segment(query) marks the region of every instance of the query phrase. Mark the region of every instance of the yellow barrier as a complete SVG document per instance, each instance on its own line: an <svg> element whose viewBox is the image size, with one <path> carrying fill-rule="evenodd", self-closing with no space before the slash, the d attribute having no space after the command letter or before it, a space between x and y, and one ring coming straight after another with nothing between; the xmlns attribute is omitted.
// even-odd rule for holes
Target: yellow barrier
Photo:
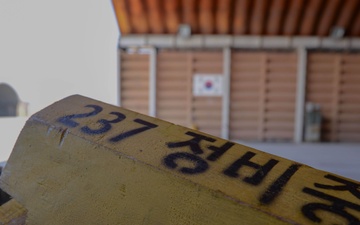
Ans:
<svg viewBox="0 0 360 225"><path fill-rule="evenodd" d="M1 177L0 187L28 210L27 224L192 224L196 225L207 224L260 224L360 224L360 184L355 181L311 168L307 166L206 134L80 96L72 96L53 104L30 118L21 133Z"/></svg>

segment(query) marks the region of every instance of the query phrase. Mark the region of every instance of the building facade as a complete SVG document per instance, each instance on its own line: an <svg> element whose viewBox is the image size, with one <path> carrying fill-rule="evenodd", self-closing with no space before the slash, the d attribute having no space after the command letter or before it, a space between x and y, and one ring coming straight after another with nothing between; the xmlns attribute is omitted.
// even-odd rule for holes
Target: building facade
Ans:
<svg viewBox="0 0 360 225"><path fill-rule="evenodd" d="M197 129L201 131L232 140L301 142L310 140L333 142L360 142L360 30L356 27L360 19L359 12L350 8L350 4L355 4L355 9L360 6L359 1L343 1L335 12L333 3L322 2L323 10L317 8L321 14L314 17L312 22L305 16L313 3L304 4L296 8L297 1L274 1L266 8L259 3L267 1L193 1L198 3L197 11L187 9L194 6L188 1L137 1L131 2L113 0L122 35L119 40L118 52L119 74L119 98L121 106L178 124ZM238 3L248 9L248 23L239 24L238 20L245 12L240 13ZM309 118L314 112L307 110L307 106L316 106L320 119L314 122ZM153 19L160 15L161 3L168 21L155 23ZM305 132L318 133L318 138L309 139ZM274 19L276 10L280 11L282 20ZM198 20L188 20L189 13ZM177 22L171 16L179 16ZM202 20L206 14L209 20ZM283 6L277 2L285 2ZM146 16L150 20L143 21Z"/></svg>

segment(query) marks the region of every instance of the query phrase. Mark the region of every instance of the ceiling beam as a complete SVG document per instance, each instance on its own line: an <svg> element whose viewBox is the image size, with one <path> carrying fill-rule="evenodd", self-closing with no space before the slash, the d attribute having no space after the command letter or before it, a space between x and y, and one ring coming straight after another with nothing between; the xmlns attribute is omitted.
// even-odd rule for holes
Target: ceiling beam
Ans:
<svg viewBox="0 0 360 225"><path fill-rule="evenodd" d="M252 14L250 24L250 34L255 35L260 35L264 34L265 23L266 17L266 12L267 6L269 1L265 0L255 0Z"/></svg>
<svg viewBox="0 0 360 225"><path fill-rule="evenodd" d="M196 0L182 0L182 9L183 9L182 13L183 17L182 19L184 23L190 25L192 33L192 34L196 34L199 32L198 23L198 1Z"/></svg>
<svg viewBox="0 0 360 225"><path fill-rule="evenodd" d="M214 22L215 24L214 17L215 0L200 0L199 5L199 18L200 32L203 34L213 34L214 32Z"/></svg>
<svg viewBox="0 0 360 225"><path fill-rule="evenodd" d="M179 0L164 0L163 2L165 10L165 22L167 33L174 34L176 34L178 30L178 27L180 23L180 7Z"/></svg>
<svg viewBox="0 0 360 225"><path fill-rule="evenodd" d="M230 24L232 24L232 14L231 16L232 8L232 0L221 0L220 2L219 0L216 9L216 14L215 18L216 26L216 33L219 34L228 34L230 31Z"/></svg>
<svg viewBox="0 0 360 225"><path fill-rule="evenodd" d="M285 12L286 2L286 0L273 0L271 5L268 19L267 24L266 34L273 35L278 35L280 32L284 16Z"/></svg>
<svg viewBox="0 0 360 225"><path fill-rule="evenodd" d="M304 14L301 22L299 35L309 36L313 34L314 34L315 28L317 27L318 21L320 17L321 12L321 8L323 1L324 0L311 0L305 5Z"/></svg>
<svg viewBox="0 0 360 225"><path fill-rule="evenodd" d="M344 5L340 13L339 12L339 16L335 25L339 27L343 27L347 33L349 32L348 29L352 19L355 15L356 13L359 14L359 7L358 9L359 1L357 0L348 0L344 2Z"/></svg>
<svg viewBox="0 0 360 225"><path fill-rule="evenodd" d="M149 33L149 28L147 16L147 11L144 6L145 6L142 1L143 0L131 0L127 2L130 4L130 9L132 21L132 25L135 32L135 33L142 34Z"/></svg>
<svg viewBox="0 0 360 225"><path fill-rule="evenodd" d="M319 23L316 34L319 36L328 36L330 32L331 27L335 21L337 16L337 13L339 9L341 6L341 0L332 0L330 1L326 1L325 8Z"/></svg>
<svg viewBox="0 0 360 225"><path fill-rule="evenodd" d="M249 0L235 0L234 3L234 11L233 24L232 28L233 34L241 34L239 35L247 34L249 29L249 20L251 5L251 1Z"/></svg>
<svg viewBox="0 0 360 225"><path fill-rule="evenodd" d="M162 4L163 3L158 0L146 0L148 8L148 19L150 30L151 33L156 34L163 34L165 30L164 23Z"/></svg>
<svg viewBox="0 0 360 225"><path fill-rule="evenodd" d="M120 31L121 35L125 35L131 33L131 26L130 17L126 0L112 0L113 6L118 24Z"/></svg>
<svg viewBox="0 0 360 225"><path fill-rule="evenodd" d="M354 36L358 36L359 38L360 34L360 12L359 14L360 10L360 6L358 6L357 11L357 12L353 21L352 28L350 31L350 35Z"/></svg>
<svg viewBox="0 0 360 225"><path fill-rule="evenodd" d="M304 4L304 0L294 0L292 1L291 1L288 12L285 18L285 23L283 29L283 34L288 35L295 35L298 31L298 27L301 19L302 11Z"/></svg>

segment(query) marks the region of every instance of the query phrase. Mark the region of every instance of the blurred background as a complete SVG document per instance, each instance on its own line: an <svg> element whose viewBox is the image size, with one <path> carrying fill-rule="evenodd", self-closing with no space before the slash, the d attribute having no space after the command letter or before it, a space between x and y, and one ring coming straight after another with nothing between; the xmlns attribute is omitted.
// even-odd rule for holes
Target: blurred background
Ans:
<svg viewBox="0 0 360 225"><path fill-rule="evenodd" d="M354 179L359 180L360 134L360 0L329 1L321 0L122 0L105 1L85 0L72 1L18 0L0 0L0 135L0 161L6 161L18 135L28 116L54 102L72 94L80 94L156 117L250 146Z"/></svg>
<svg viewBox="0 0 360 225"><path fill-rule="evenodd" d="M113 104L117 104L117 76L116 49L119 33L111 1L82 0L78 1L15 0L16 1L0 0L0 134L0 161L6 160L10 153L21 129L29 116L50 104L72 94L80 94ZM12 117L3 117L7 115Z"/></svg>

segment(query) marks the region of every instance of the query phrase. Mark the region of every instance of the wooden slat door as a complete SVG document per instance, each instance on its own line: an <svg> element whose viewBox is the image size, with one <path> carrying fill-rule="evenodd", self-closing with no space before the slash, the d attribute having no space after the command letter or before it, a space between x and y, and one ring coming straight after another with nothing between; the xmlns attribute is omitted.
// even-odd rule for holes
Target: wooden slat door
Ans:
<svg viewBox="0 0 360 225"><path fill-rule="evenodd" d="M157 97L156 116L161 119L180 125L189 127L191 124L189 120L189 113L191 105L191 77L189 59L189 53L185 52L159 50L157 57L157 87L156 91Z"/></svg>
<svg viewBox="0 0 360 225"><path fill-rule="evenodd" d="M239 140L258 140L259 138L258 133L260 117L259 111L260 111L260 102L262 93L260 93L260 81L263 76L263 65L262 59L265 55L261 53L233 52L232 55L230 88L231 90L230 99L230 139ZM261 104L263 104L262 100Z"/></svg>
<svg viewBox="0 0 360 225"><path fill-rule="evenodd" d="M222 51L195 51L191 50L183 51L171 51L159 50L157 58L157 117L177 124L197 129L204 132L219 136L221 135L221 127L222 97L206 97L202 96L194 97L192 88L193 84L193 76L196 74L218 74L222 75L223 71L222 64Z"/></svg>
<svg viewBox="0 0 360 225"><path fill-rule="evenodd" d="M292 141L294 136L296 88L297 64L297 56L295 53L283 52L232 52L231 82L231 96L230 125L230 138L235 140L270 141Z"/></svg>
<svg viewBox="0 0 360 225"><path fill-rule="evenodd" d="M354 54L341 54L341 69L340 88L339 104L338 123L339 121L338 130L338 140L342 142L360 142L360 53Z"/></svg>
<svg viewBox="0 0 360 225"><path fill-rule="evenodd" d="M294 137L295 114L297 82L297 53L266 53L267 62L266 77L265 105L264 116L264 140L277 140L292 141Z"/></svg>
<svg viewBox="0 0 360 225"><path fill-rule="evenodd" d="M121 52L121 72L120 83L121 97L120 101L122 107L144 114L149 114L149 54L129 53Z"/></svg>
<svg viewBox="0 0 360 225"><path fill-rule="evenodd" d="M197 96L193 97L192 110L192 120L194 125L201 131L217 136L221 136L221 129L222 101L222 96ZM193 53L192 65L193 69L192 74L214 74L223 75L223 56L222 51L197 51Z"/></svg>
<svg viewBox="0 0 360 225"><path fill-rule="evenodd" d="M360 54L352 53L331 53L311 52L308 57L307 80L307 92L306 101L319 104L321 108L321 112L323 120L322 123L321 136L323 141L342 142L360 142Z"/></svg>

